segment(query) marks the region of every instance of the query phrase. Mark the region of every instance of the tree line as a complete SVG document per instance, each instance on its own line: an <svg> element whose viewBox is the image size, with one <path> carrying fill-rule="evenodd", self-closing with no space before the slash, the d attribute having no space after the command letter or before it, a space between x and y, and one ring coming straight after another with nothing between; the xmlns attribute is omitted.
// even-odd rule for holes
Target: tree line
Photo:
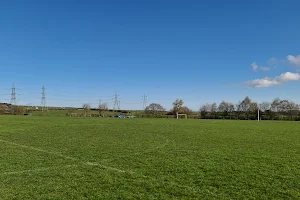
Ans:
<svg viewBox="0 0 300 200"><path fill-rule="evenodd" d="M173 106L171 110L167 113L166 109L159 104L153 103L146 107L145 112L146 114L150 114L156 116L165 114L170 115L175 115L176 113L192 115L197 115L203 119L229 119L252 120L257 120L258 118L262 120L300 120L300 106L294 102L289 100L282 100L277 98L270 102L266 101L259 103L252 101L247 95L244 99L236 104L227 101L223 101L218 105L215 103L207 103L201 106L198 112L194 112L186 106L184 106L184 102L182 99L178 99L173 102Z"/></svg>
<svg viewBox="0 0 300 200"><path fill-rule="evenodd" d="M262 120L293 120L300 121L300 105L292 101L288 100L282 100L277 98L270 102L265 101L260 103L258 103L252 100L247 96L241 101L236 104L226 101L222 101L219 105L216 103L207 103L201 106L199 110L195 112L195 111L184 105L184 101L181 99L176 99L173 103L171 109L167 111L163 106L157 103L152 103L146 107L146 109L142 112L137 114L137 117L151 117L172 118L177 114L187 114L189 118L214 119L227 119L250 120L257 120L258 118ZM30 112L31 110L27 108L20 106L15 106L8 104L1 103L0 106L0 114L22 114ZM93 110L98 110L99 114L97 115L104 117L105 112L109 111L107 103L100 103L98 107ZM83 111L82 116L87 116L91 107L89 104L85 104L81 107ZM74 112L75 108L67 108L68 112L67 115L70 116Z"/></svg>

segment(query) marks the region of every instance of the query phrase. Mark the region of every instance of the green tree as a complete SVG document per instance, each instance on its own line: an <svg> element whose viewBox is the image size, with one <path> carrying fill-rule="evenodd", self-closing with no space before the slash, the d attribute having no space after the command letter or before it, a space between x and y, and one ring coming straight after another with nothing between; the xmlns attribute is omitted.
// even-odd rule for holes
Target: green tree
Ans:
<svg viewBox="0 0 300 200"><path fill-rule="evenodd" d="M171 109L171 113L176 114L177 113L181 113L181 112L184 102L182 99L176 99L173 103L173 108Z"/></svg>
<svg viewBox="0 0 300 200"><path fill-rule="evenodd" d="M159 104L155 103L151 103L150 105L146 107L145 112L145 113L149 114L153 114L155 115L159 113L160 112L166 111L165 110L165 108Z"/></svg>

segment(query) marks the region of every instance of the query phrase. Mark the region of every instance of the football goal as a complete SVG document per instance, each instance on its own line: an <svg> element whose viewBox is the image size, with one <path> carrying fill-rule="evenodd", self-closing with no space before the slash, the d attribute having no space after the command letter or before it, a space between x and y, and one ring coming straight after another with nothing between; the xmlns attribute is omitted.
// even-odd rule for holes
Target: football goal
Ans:
<svg viewBox="0 0 300 200"><path fill-rule="evenodd" d="M187 118L187 114L182 114L176 113L177 119L181 118L182 115L186 120Z"/></svg>

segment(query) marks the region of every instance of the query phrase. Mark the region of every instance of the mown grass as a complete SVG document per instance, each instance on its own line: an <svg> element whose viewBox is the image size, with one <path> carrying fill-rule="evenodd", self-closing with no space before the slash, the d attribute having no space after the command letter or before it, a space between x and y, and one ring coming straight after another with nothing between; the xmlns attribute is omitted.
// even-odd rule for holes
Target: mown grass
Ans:
<svg viewBox="0 0 300 200"><path fill-rule="evenodd" d="M300 199L300 124L296 122L246 121L177 120L171 119L118 119L96 118L45 117L27 116L0 116L0 199L176 199Z"/></svg>

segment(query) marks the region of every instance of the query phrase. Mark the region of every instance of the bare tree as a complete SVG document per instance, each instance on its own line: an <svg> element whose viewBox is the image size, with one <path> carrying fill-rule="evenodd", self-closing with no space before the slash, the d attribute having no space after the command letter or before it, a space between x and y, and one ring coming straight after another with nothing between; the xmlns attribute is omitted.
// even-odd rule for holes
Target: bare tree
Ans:
<svg viewBox="0 0 300 200"><path fill-rule="evenodd" d="M104 111L107 111L108 109L108 104L106 103L100 103L98 107L99 112L99 116L105 117L104 116Z"/></svg>
<svg viewBox="0 0 300 200"><path fill-rule="evenodd" d="M228 115L229 112L230 115L230 119L231 117L231 112L235 111L234 110L234 105L232 103L223 101L219 104L218 109L218 111L223 113L223 115L224 117Z"/></svg>
<svg viewBox="0 0 300 200"><path fill-rule="evenodd" d="M233 112L234 110L234 105L232 103L224 101L222 101L219 105L218 109L220 113L221 112Z"/></svg>
<svg viewBox="0 0 300 200"><path fill-rule="evenodd" d="M252 103L250 98L247 96L248 97L244 97L246 98L241 102L240 103L238 106L238 111L244 112L246 115L247 120L249 116L250 107L251 109L251 103Z"/></svg>
<svg viewBox="0 0 300 200"><path fill-rule="evenodd" d="M151 103L150 105L146 107L145 112L146 113L150 114L154 114L154 115L158 113L159 112L165 111L165 108L159 104L155 103Z"/></svg>
<svg viewBox="0 0 300 200"><path fill-rule="evenodd" d="M235 110L235 108L233 104L232 103L228 103L228 112L234 112Z"/></svg>
<svg viewBox="0 0 300 200"><path fill-rule="evenodd" d="M213 113L217 112L217 104L215 103L214 102L211 106L211 112Z"/></svg>
<svg viewBox="0 0 300 200"><path fill-rule="evenodd" d="M228 106L228 110L230 117L231 120L232 111L233 113L235 110L235 106L231 103L229 101Z"/></svg>
<svg viewBox="0 0 300 200"><path fill-rule="evenodd" d="M258 104L255 102L251 102L250 105L249 110L250 112L254 112L258 110Z"/></svg>
<svg viewBox="0 0 300 200"><path fill-rule="evenodd" d="M271 103L266 101L263 102L259 104L259 109L263 112L264 112L271 109Z"/></svg>
<svg viewBox="0 0 300 200"><path fill-rule="evenodd" d="M214 117L215 119L217 116L217 105L218 104L214 103L212 104L211 105L211 111L210 111Z"/></svg>
<svg viewBox="0 0 300 200"><path fill-rule="evenodd" d="M277 98L273 100L271 104L271 109L273 112L277 112L279 108L280 104L280 101L282 101L278 98Z"/></svg>
<svg viewBox="0 0 300 200"><path fill-rule="evenodd" d="M288 105L288 110L299 110L299 105L294 102L290 101Z"/></svg>
<svg viewBox="0 0 300 200"><path fill-rule="evenodd" d="M90 104L86 103L87 104L83 104L84 115L87 116L88 112L90 109L91 108Z"/></svg>
<svg viewBox="0 0 300 200"><path fill-rule="evenodd" d="M218 109L218 111L221 112L226 112L227 111L226 107L227 109L227 102L223 101L219 104Z"/></svg>
<svg viewBox="0 0 300 200"><path fill-rule="evenodd" d="M294 115L298 115L299 113L299 105L291 101L290 100L287 106L287 110L289 114L291 120L292 120Z"/></svg>
<svg viewBox="0 0 300 200"><path fill-rule="evenodd" d="M212 108L211 110L211 104L207 104L209 103L206 104L201 106L200 109L201 118L206 118L207 114L207 113L211 112Z"/></svg>
<svg viewBox="0 0 300 200"><path fill-rule="evenodd" d="M200 107L200 111L211 112L212 108L211 109L211 104L206 103L208 104L203 105Z"/></svg>
<svg viewBox="0 0 300 200"><path fill-rule="evenodd" d="M249 110L251 106L251 99L247 96L248 97L244 97L246 98L241 102L239 108L241 109L239 110L245 112L249 111Z"/></svg>
<svg viewBox="0 0 300 200"><path fill-rule="evenodd" d="M280 112L288 112L288 111L297 109L298 105L295 103L291 101L287 100L281 100L278 104L277 111Z"/></svg>
<svg viewBox="0 0 300 200"><path fill-rule="evenodd" d="M241 108L240 104L241 106L241 101L240 101L236 104L235 105L235 110L239 112L241 112Z"/></svg>

